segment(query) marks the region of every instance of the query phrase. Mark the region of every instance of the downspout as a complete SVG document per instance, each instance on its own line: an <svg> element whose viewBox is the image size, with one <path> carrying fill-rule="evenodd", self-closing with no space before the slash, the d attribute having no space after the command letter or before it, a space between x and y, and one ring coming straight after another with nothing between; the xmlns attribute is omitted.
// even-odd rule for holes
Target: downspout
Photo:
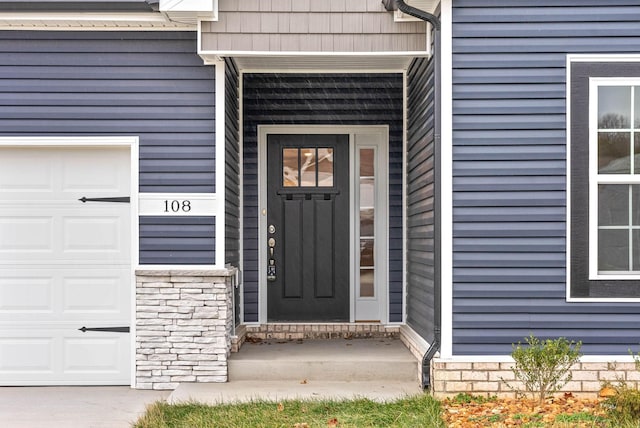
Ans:
<svg viewBox="0 0 640 428"><path fill-rule="evenodd" d="M435 198L434 214L435 218L434 237L435 242L434 251L434 263L435 267L434 278L434 339L422 359L422 389L428 389L431 385L430 373L432 360L440 349L441 337L441 287L440 262L441 258L440 245L440 229L439 224L440 202L440 156L441 134L441 69L440 65L441 49L441 28L439 18L435 15L408 5L402 0L381 0L385 7L389 11L398 9L404 13L430 23L434 32L433 44L434 79L435 97L434 128L434 155L435 159L434 174Z"/></svg>

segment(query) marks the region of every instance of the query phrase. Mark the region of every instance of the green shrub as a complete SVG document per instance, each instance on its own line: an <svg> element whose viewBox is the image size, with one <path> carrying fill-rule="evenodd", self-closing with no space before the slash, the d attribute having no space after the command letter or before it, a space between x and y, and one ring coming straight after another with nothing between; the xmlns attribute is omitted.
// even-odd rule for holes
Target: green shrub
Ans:
<svg viewBox="0 0 640 428"><path fill-rule="evenodd" d="M606 399L603 405L609 409L610 416L615 422L617 426L637 426L640 422L640 391L623 385L616 388L617 392L615 396Z"/></svg>
<svg viewBox="0 0 640 428"><path fill-rule="evenodd" d="M516 363L512 369L515 379L522 382L526 391L533 399L537 399L541 405L548 396L558 391L572 379L572 375L570 371L571 366L578 362L581 355L580 350L582 343L570 341L562 337L553 340L551 339L541 340L531 335L526 339L526 346L519 343L513 346L512 357ZM502 379L512 390L517 390L506 381Z"/></svg>

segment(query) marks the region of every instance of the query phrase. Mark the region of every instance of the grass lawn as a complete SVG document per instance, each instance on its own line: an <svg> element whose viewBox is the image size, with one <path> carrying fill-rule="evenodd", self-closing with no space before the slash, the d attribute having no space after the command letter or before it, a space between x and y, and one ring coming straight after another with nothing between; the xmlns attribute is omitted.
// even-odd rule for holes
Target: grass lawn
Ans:
<svg viewBox="0 0 640 428"><path fill-rule="evenodd" d="M312 428L316 427L329 428L368 427L445 427L441 417L441 404L429 395L425 394L387 403L379 403L364 399L345 401L320 400L316 401L283 401L279 403L260 401L242 404L210 406L192 403L172 405L162 402L155 403L148 408L146 413L134 424L135 428L160 428L167 427L176 428L227 427Z"/></svg>
<svg viewBox="0 0 640 428"><path fill-rule="evenodd" d="M435 428L505 428L509 427L532 428L640 428L640 403L633 402L632 410L638 415L628 420L622 420L609 413L607 402L597 399L578 399L569 394L549 399L542 406L527 399L514 399L482 398L460 393L456 398L439 401L425 394L392 402L380 403L365 399L333 401L329 400L315 400L311 401L289 400L278 403L263 401L254 401L249 403L218 405L214 406L194 403L177 404L171 405L164 402L157 402L147 408L146 413L134 424L135 428L202 428L206 427L289 428L408 427Z"/></svg>

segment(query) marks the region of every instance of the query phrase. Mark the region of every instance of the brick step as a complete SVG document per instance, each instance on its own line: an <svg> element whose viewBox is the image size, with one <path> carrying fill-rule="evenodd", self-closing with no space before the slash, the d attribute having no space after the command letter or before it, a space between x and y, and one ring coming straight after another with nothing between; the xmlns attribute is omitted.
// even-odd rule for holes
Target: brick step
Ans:
<svg viewBox="0 0 640 428"><path fill-rule="evenodd" d="M357 381L388 380L418 382L418 362L398 339L373 339L285 340L278 341L270 340L249 342L244 344L238 353L232 354L228 362L230 382L250 380L263 381L296 380L301 382L314 380L331 381Z"/></svg>
<svg viewBox="0 0 640 428"><path fill-rule="evenodd" d="M336 339L343 338L347 339L366 338L399 338L399 327L395 326L388 326L378 323L311 323L307 324L301 323L268 323L255 326L246 326L246 329L243 328L247 338L267 340L273 339L278 340L315 339Z"/></svg>

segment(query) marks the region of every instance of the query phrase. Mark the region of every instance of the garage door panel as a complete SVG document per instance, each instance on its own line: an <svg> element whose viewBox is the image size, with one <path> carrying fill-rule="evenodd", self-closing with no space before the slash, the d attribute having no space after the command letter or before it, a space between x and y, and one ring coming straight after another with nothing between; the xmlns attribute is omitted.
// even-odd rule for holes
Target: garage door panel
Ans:
<svg viewBox="0 0 640 428"><path fill-rule="evenodd" d="M108 151L96 149L86 151L62 158L62 178L60 192L67 194L75 194L84 192L111 193L127 192L129 187L129 177L128 152L116 151L112 150ZM96 159L96 155L101 156ZM91 195L81 195L89 197Z"/></svg>
<svg viewBox="0 0 640 428"><path fill-rule="evenodd" d="M83 384L124 385L130 382L129 366L130 344L129 335L125 333L79 332L71 326L36 330L35 326L26 326L27 328L0 329L0 384L5 385L75 385Z"/></svg>
<svg viewBox="0 0 640 428"><path fill-rule="evenodd" d="M72 148L14 147L2 149L0 160L0 199L5 201L9 200L74 201L81 197L128 196L130 187L130 157L129 150L124 148Z"/></svg>
<svg viewBox="0 0 640 428"><path fill-rule="evenodd" d="M52 161L50 154L41 152L35 150L15 149L9 150L2 150L2 159L0 159L0 198L4 200L11 199L29 199L36 195L47 195L53 193L57 181L55 177L54 171L57 167Z"/></svg>
<svg viewBox="0 0 640 428"><path fill-rule="evenodd" d="M66 337L63 339L64 357L62 360L64 373L68 374L75 373L118 373L120 366L120 359L122 338L112 335L104 338L104 333L99 337L95 336L79 337Z"/></svg>
<svg viewBox="0 0 640 428"><path fill-rule="evenodd" d="M34 373L51 375L54 371L54 362L53 356L55 347L53 338L49 337L44 337L37 336L33 337L0 337L0 375L3 376L8 373Z"/></svg>
<svg viewBox="0 0 640 428"><path fill-rule="evenodd" d="M110 314L110 319L122 313L124 317L129 311L129 297L126 292L129 287L123 286L128 284L126 275L106 275L99 277L95 275L84 277L67 277L63 278L62 306L62 313L66 315L84 315L91 314L94 318L103 315Z"/></svg>
<svg viewBox="0 0 640 428"><path fill-rule="evenodd" d="M18 320L43 322L74 321L79 329L82 323L108 321L129 324L131 303L130 288L131 279L129 267L122 268L56 269L0 269L0 329L3 323L11 323Z"/></svg>
<svg viewBox="0 0 640 428"><path fill-rule="evenodd" d="M112 216L88 217L63 217L62 222L63 246L62 251L66 253L74 252L83 254L98 253L108 253L112 255L120 255L128 258L128 254L121 254L123 247L121 240L124 233L120 216Z"/></svg>
<svg viewBox="0 0 640 428"><path fill-rule="evenodd" d="M53 244L54 228L55 219L51 216L38 216L28 217L20 216L17 212L14 214L9 213L0 217L0 252L6 253L7 258L4 253L1 258L8 260L14 257L30 257L33 252L53 254L54 250Z"/></svg>
<svg viewBox="0 0 640 428"><path fill-rule="evenodd" d="M91 206L70 208L45 206L35 209L31 206L11 208L0 206L0 265L25 259L31 264L54 263L66 263L75 265L87 263L96 264L123 264L130 263L131 255L129 240L130 233L129 204L95 204L100 206ZM49 215L42 215L43 211Z"/></svg>
<svg viewBox="0 0 640 428"><path fill-rule="evenodd" d="M24 314L27 318L32 319L35 314L44 314L51 315L54 311L53 305L54 285L54 279L50 276L36 276L32 274L25 275L24 277L15 277L13 272L4 272L0 271L0 313L6 315L7 319L11 319L14 314L16 315L20 313ZM0 314L0 319L4 318Z"/></svg>

